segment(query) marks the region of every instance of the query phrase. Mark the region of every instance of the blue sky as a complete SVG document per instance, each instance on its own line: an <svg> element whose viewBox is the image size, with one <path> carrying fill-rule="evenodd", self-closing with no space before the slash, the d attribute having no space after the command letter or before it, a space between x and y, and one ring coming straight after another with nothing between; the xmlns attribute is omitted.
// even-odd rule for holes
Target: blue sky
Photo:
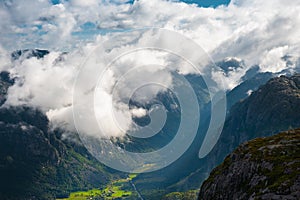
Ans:
<svg viewBox="0 0 300 200"><path fill-rule="evenodd" d="M230 0L178 0L180 1L188 3L193 3L198 5L202 7L216 7L220 5L228 5L230 2ZM54 3L52 4L57 4L61 1L59 0L50 0ZM132 2L135 0L130 0L127 2Z"/></svg>
<svg viewBox="0 0 300 200"><path fill-rule="evenodd" d="M230 0L180 0L187 3L193 3L197 4L202 7L216 7L220 5L228 5L230 2Z"/></svg>

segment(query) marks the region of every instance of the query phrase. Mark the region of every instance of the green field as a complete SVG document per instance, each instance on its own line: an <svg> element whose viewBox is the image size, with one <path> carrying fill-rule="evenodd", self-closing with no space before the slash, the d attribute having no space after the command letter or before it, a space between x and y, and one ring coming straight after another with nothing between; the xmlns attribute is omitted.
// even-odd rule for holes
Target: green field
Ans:
<svg viewBox="0 0 300 200"><path fill-rule="evenodd" d="M107 185L106 188L102 189L94 189L87 191L80 191L71 193L68 198L62 199L56 199L59 200L73 200L102 199L108 200L119 199L134 199L137 195L135 191L133 191L133 189L130 183L130 181L136 177L136 175L134 174L130 174L127 179L122 179L116 180Z"/></svg>

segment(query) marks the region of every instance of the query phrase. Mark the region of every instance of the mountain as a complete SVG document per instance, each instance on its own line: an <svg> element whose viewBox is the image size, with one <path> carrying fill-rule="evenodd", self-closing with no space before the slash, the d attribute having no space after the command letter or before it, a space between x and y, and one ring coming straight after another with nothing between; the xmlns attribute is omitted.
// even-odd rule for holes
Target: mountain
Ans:
<svg viewBox="0 0 300 200"><path fill-rule="evenodd" d="M241 145L232 153L228 156L222 164L214 169L207 180L203 184L199 196L199 200L229 200L234 199L238 200L249 199L286 199L295 200L300 199L300 129L296 129L281 133L274 136L256 139Z"/></svg>
<svg viewBox="0 0 300 200"><path fill-rule="evenodd" d="M60 132L53 132L48 130L48 122L46 117L40 112L31 108L21 107L16 108L0 109L0 182L0 199L50 199L56 197L66 197L71 191L80 190L96 187L106 184L112 177L112 176L105 167L91 157L85 149L79 145L66 142L62 140Z"/></svg>
<svg viewBox="0 0 300 200"><path fill-rule="evenodd" d="M271 136L279 132L290 129L300 127L300 75L295 75L290 77L284 76L273 78L254 92L247 98L237 103L231 108L229 113L225 122L224 128L217 143L211 152L204 159L191 161L188 165L197 166L197 168L187 176L172 186L172 187L182 191L190 189L197 189L194 187L199 187L209 174L211 170L223 161L225 157L235 149L238 145L242 143L258 137L262 137Z"/></svg>
<svg viewBox="0 0 300 200"><path fill-rule="evenodd" d="M115 172L105 167L92 157L81 144L79 140L73 142L62 139L62 132L58 130L51 130L49 127L49 122L46 116L37 109L26 107L0 107L0 199L53 199L59 197L67 197L71 191L84 190L99 187L106 184L112 179L120 176L120 173ZM0 78L0 82L1 102L3 103L7 89L14 82L9 77L8 73L2 72Z"/></svg>
<svg viewBox="0 0 300 200"><path fill-rule="evenodd" d="M258 90L260 86L261 86L267 83L270 79L279 76L276 74L268 72L264 73L259 73L255 70L259 70L255 67L253 67L246 72L245 76L242 77L242 83L237 86L233 89L227 93L227 106L230 110L231 107L240 101L247 98L252 92Z"/></svg>
<svg viewBox="0 0 300 200"><path fill-rule="evenodd" d="M34 49L25 49L23 50L17 50L11 53L11 56L12 60L27 59L34 57L38 59L40 59L49 54L50 52L48 50Z"/></svg>
<svg viewBox="0 0 300 200"><path fill-rule="evenodd" d="M214 149L213 153L226 155L225 149L228 153L241 143L257 137L270 136L278 132L293 128L300 127L300 75L296 75L291 77L283 76L274 78L254 92L246 99L234 105L230 111L229 117L227 119L219 141Z"/></svg>

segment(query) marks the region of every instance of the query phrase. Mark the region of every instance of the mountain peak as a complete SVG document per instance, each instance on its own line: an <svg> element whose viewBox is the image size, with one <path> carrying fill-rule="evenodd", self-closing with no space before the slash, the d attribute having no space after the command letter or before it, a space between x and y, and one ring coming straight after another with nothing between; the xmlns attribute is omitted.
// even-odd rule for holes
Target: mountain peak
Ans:
<svg viewBox="0 0 300 200"><path fill-rule="evenodd" d="M28 59L33 57L37 57L35 58L40 59L44 57L44 56L49 54L50 52L48 50L34 49L26 49L22 50L17 50L11 53L11 56L12 60L19 60L21 58Z"/></svg>

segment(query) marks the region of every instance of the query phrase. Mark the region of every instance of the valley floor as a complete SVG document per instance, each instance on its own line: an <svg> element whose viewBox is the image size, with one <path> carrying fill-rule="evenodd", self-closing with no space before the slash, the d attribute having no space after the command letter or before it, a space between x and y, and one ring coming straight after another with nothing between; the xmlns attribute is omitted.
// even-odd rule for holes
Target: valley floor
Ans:
<svg viewBox="0 0 300 200"><path fill-rule="evenodd" d="M132 174L128 176L128 178L116 180L107 185L105 188L100 188L94 189L87 191L79 191L71 193L69 197L64 199L56 199L59 200L72 200L101 199L109 200L118 199L123 199L130 200L137 199L141 198L132 181L136 176L135 174Z"/></svg>

